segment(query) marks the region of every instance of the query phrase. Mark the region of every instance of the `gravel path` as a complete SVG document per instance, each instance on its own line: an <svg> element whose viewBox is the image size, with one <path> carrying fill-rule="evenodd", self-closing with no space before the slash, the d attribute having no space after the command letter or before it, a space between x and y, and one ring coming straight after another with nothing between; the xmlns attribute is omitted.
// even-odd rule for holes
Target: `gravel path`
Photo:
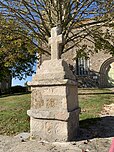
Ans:
<svg viewBox="0 0 114 152"><path fill-rule="evenodd" d="M105 138L103 139L99 138L93 139L89 141L86 140L77 142L65 142L61 143L57 142L53 143L44 142L40 142L36 140L27 141L23 142L17 138L13 138L5 136L0 136L0 152L108 152L111 142L111 138Z"/></svg>
<svg viewBox="0 0 114 152"><path fill-rule="evenodd" d="M51 143L47 142L44 141L40 142L36 140L29 140L29 134L27 133L20 134L17 136L13 137L3 136L1 134L0 139L0 152L108 152L111 144L112 139L114 136L114 104L110 104L112 105L105 106L100 116L101 116L101 120L96 123L95 126L92 126L88 129L80 129L80 136L77 140L79 141L73 142L55 142Z"/></svg>

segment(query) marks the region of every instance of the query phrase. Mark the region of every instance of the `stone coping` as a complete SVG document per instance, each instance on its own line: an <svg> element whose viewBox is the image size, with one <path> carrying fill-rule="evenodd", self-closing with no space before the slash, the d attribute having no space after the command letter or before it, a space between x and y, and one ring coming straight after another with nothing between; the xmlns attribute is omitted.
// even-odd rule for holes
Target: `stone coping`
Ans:
<svg viewBox="0 0 114 152"><path fill-rule="evenodd" d="M44 110L31 109L27 111L27 114L31 117L38 119L44 119L53 120L68 121L68 118L71 117L77 117L75 116L79 115L80 111L81 111L80 107L78 108L77 108L74 110L70 112L64 111L54 111L56 110L52 111Z"/></svg>
<svg viewBox="0 0 114 152"><path fill-rule="evenodd" d="M34 81L26 83L29 85L27 86L56 86L61 85L59 86L66 85L70 85L77 86L77 82L73 80L66 79L62 80L58 79L49 79L51 80L46 79L48 80Z"/></svg>

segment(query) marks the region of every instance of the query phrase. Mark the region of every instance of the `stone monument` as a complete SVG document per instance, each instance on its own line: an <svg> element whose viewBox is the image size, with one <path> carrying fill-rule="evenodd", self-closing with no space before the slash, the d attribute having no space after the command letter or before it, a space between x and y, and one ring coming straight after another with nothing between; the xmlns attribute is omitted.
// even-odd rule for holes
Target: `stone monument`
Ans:
<svg viewBox="0 0 114 152"><path fill-rule="evenodd" d="M42 63L41 67L37 70L36 74L33 78L32 82L29 83L29 86L31 86L31 108L27 112L30 117L30 131L31 135L39 139L39 140L56 141L70 141L76 138L79 126L79 116L80 110L78 102L77 83L73 74L68 65L64 60L60 59L60 47L63 42L63 38L61 33L60 35L60 30L58 27L54 27L51 31L51 38L49 39L49 43L51 46L51 60L47 60Z"/></svg>

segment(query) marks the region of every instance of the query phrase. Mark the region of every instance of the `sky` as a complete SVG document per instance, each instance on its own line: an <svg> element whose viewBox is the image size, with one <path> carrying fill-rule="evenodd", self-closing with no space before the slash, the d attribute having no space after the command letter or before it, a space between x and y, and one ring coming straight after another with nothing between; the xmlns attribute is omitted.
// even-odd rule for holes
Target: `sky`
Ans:
<svg viewBox="0 0 114 152"><path fill-rule="evenodd" d="M19 85L24 86L25 83L29 81L32 81L32 78L34 74L31 76L27 77L27 78L20 81L20 80L16 78L17 79L13 78L12 82L12 86L16 86ZM36 71L36 65L33 67L34 71Z"/></svg>
<svg viewBox="0 0 114 152"><path fill-rule="evenodd" d="M20 81L21 80L13 78L12 82L12 86L16 86L19 85L24 86L25 83L32 80L32 76L29 77L27 77L24 81L24 79Z"/></svg>

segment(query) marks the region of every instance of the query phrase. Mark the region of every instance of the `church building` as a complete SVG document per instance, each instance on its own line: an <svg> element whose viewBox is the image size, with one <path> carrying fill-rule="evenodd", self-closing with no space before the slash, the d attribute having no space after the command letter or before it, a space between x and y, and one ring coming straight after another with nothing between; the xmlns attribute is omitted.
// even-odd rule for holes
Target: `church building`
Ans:
<svg viewBox="0 0 114 152"><path fill-rule="evenodd" d="M81 87L92 87L105 88L114 87L114 56L113 56L109 53L104 52L106 51L99 51L98 53L90 54L88 58L84 57L78 58L76 60L76 51L74 47L73 49L68 51L69 52L64 53L61 58L65 60L69 65L71 69L75 75L77 80L78 80L78 86ZM48 56L44 56L42 57L43 59L41 60L48 60L51 58Z"/></svg>
<svg viewBox="0 0 114 152"><path fill-rule="evenodd" d="M70 64L73 65L74 70L74 74L75 74L78 80L79 84L79 86L84 87L96 87L103 88L114 87L114 56L108 53L106 53L103 51L101 51L97 53L95 53L89 56L89 58L82 57L77 59L73 58L73 54L75 58L75 52L71 51L73 53L68 52L65 54L63 58Z"/></svg>

